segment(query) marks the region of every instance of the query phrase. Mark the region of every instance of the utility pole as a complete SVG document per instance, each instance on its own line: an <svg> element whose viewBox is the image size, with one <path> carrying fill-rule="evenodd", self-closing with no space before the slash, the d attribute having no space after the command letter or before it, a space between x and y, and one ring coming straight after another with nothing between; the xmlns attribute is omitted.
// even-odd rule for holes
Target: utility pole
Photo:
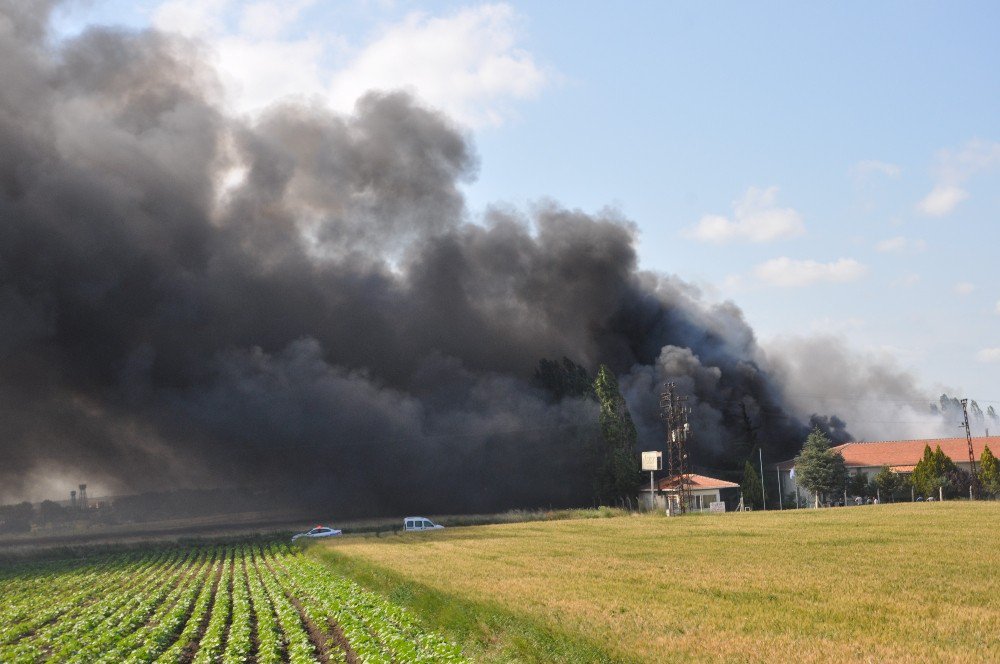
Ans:
<svg viewBox="0 0 1000 664"><path fill-rule="evenodd" d="M778 488L779 504L779 509L783 511L783 501L781 483L781 472L777 465L776 466L777 484Z"/></svg>
<svg viewBox="0 0 1000 664"><path fill-rule="evenodd" d="M687 511L690 496L687 462L686 443L690 435L691 429L687 419L691 409L685 405L688 397L677 395L675 383L667 382L660 398L660 413L665 425L667 445L667 461L668 477L677 481L679 509L683 513Z"/></svg>
<svg viewBox="0 0 1000 664"><path fill-rule="evenodd" d="M759 453L760 467L761 480L762 492L762 499L763 509L766 510L766 493L764 485L764 473L762 457L762 448L758 448Z"/></svg>
<svg viewBox="0 0 1000 664"><path fill-rule="evenodd" d="M970 480L969 493L970 501L974 499L973 494L973 486L976 481L976 466L974 450L969 423L967 405L969 399L965 398L960 401L963 409L964 425L967 441L971 472Z"/></svg>

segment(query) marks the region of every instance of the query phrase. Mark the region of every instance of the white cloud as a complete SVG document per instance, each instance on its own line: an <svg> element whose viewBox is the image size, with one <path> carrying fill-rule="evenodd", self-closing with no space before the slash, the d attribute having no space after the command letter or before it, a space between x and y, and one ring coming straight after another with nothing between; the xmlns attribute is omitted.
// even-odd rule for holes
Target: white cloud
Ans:
<svg viewBox="0 0 1000 664"><path fill-rule="evenodd" d="M526 99L536 96L550 79L535 62L531 54L517 47L518 17L513 9L504 3L463 9L454 15L443 18L429 17L423 14L411 14L400 24L391 27L357 53L346 67L334 75L330 95L335 105L345 109L369 89L412 89L430 103L462 122L472 126L493 126L501 124L513 114L506 105L508 99Z"/></svg>
<svg viewBox="0 0 1000 664"><path fill-rule="evenodd" d="M314 4L315 0L301 0L295 1L285 0L281 2L265 1L251 2L244 10L239 23L240 32L245 35L265 39L273 39L278 37L295 22L302 11Z"/></svg>
<svg viewBox="0 0 1000 664"><path fill-rule="evenodd" d="M234 112L256 113L279 100L291 97L323 99L329 75L322 64L331 54L344 49L343 37L331 32L315 32L292 37L291 30L314 0L301 0L285 2L256 2L244 5L230 0L171 0L158 7L153 16L153 25L162 30L176 32L199 39L208 45L225 92L227 103Z"/></svg>
<svg viewBox="0 0 1000 664"><path fill-rule="evenodd" d="M289 97L313 100L346 112L368 91L404 89L468 127L498 126L516 115L512 103L537 96L553 77L536 63L532 55L520 46L520 16L507 4L488 4L465 8L444 17L413 12L397 23L388 24L367 41L352 45L344 34L337 33L334 21L317 20L307 9L328 10L326 6L313 0L278 2L271 0L243 4L230 0L169 0L154 10L154 26L201 39L211 47L229 105L237 112L256 113L275 102Z"/></svg>
<svg viewBox="0 0 1000 664"><path fill-rule="evenodd" d="M1000 142L974 140L967 143L957 151L943 150L938 153L936 183L931 192L917 204L917 211L929 216L943 216L951 212L960 203L970 195L961 185L970 178L978 173L1000 165Z"/></svg>
<svg viewBox="0 0 1000 664"><path fill-rule="evenodd" d="M994 347L992 348L986 348L979 351L976 356L977 360L981 362L987 363L1000 362L1000 347Z"/></svg>
<svg viewBox="0 0 1000 664"><path fill-rule="evenodd" d="M901 168L897 165L876 160L862 160L853 166L851 170L856 177L863 177L875 174L893 178L898 177L901 172Z"/></svg>
<svg viewBox="0 0 1000 664"><path fill-rule="evenodd" d="M921 239L911 239L901 236L896 236L876 243L876 250L883 253L916 252L923 251L926 247L926 242Z"/></svg>
<svg viewBox="0 0 1000 664"><path fill-rule="evenodd" d="M868 268L854 259L843 258L829 263L823 263L811 260L797 260L786 257L780 257L766 262L754 268L754 275L760 280L768 284L781 287L800 287L822 282L833 283L842 283L858 280L867 274Z"/></svg>
<svg viewBox="0 0 1000 664"><path fill-rule="evenodd" d="M959 150L955 152L944 150L939 153L939 174L940 178L947 181L956 182L964 181L975 174L989 169L1000 164L1000 142L994 142L978 140L972 140L967 143Z"/></svg>
<svg viewBox="0 0 1000 664"><path fill-rule="evenodd" d="M694 227L683 232L685 237L707 242L723 243L735 240L748 240L752 242L765 242L793 237L803 234L805 230L800 214L792 208L777 208L775 204L778 188L773 186L765 189L749 187L743 197L733 202L733 220L717 215L705 215Z"/></svg>
<svg viewBox="0 0 1000 664"><path fill-rule="evenodd" d="M281 99L293 97L322 99L324 95L323 84L325 74L319 64L327 47L322 39L314 37L291 41L246 39L239 37L221 39L215 44L219 58L219 71L233 106L238 111L253 113L261 110Z"/></svg>
<svg viewBox="0 0 1000 664"><path fill-rule="evenodd" d="M199 1L185 0L168 0L157 7L153 13L153 23L155 27L161 30L179 33L191 37L202 37L223 31L224 26L223 15L233 0L203 0Z"/></svg>
<svg viewBox="0 0 1000 664"><path fill-rule="evenodd" d="M943 216L951 212L959 203L968 198L968 193L957 185L947 185L939 184L925 197L918 203L917 207L919 211L928 216Z"/></svg>
<svg viewBox="0 0 1000 664"><path fill-rule="evenodd" d="M919 283L921 279L920 275L913 273L909 273L891 281L889 285L893 288L908 288L914 286Z"/></svg>
<svg viewBox="0 0 1000 664"><path fill-rule="evenodd" d="M975 285L971 283L967 282L960 282L954 285L954 292L959 295L964 296L971 294L975 289Z"/></svg>

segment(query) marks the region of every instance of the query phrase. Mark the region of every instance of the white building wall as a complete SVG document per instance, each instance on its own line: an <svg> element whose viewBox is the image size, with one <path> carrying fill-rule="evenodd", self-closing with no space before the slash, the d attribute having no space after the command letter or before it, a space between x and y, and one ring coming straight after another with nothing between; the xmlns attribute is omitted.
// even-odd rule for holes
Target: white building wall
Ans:
<svg viewBox="0 0 1000 664"><path fill-rule="evenodd" d="M640 493L640 504L642 509L648 511L653 510L666 511L666 495L662 492L657 492L652 500L650 492L647 490ZM698 490L694 489L690 491L692 499L696 497L701 497L696 503L704 506L692 509L700 509L703 511L707 511L711 502L717 502L721 500L719 489L704 489Z"/></svg>
<svg viewBox="0 0 1000 664"><path fill-rule="evenodd" d="M797 484L794 477L790 476L790 470L782 470L778 473L780 478L782 495L786 496L791 493L795 493L797 488L800 498L800 504L804 504L810 506L814 504L814 495ZM848 466L847 470L850 475L859 472L864 473L870 480L882 470L882 466ZM965 461L954 461L957 467L967 472L971 472L971 463L966 459Z"/></svg>
<svg viewBox="0 0 1000 664"><path fill-rule="evenodd" d="M709 509L709 504L712 502L718 502L720 499L720 495L718 490L691 490L691 496L695 504L692 509L700 509L704 511ZM698 501L703 507L698 508L697 506ZM700 501L696 500L696 497L700 497Z"/></svg>

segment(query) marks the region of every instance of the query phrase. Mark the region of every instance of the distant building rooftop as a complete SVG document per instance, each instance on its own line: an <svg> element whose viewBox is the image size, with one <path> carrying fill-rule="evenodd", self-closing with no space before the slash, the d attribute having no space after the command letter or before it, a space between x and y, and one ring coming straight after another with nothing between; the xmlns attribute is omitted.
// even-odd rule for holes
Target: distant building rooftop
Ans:
<svg viewBox="0 0 1000 664"><path fill-rule="evenodd" d="M933 451L938 445L952 461L959 463L968 461L968 446L966 437L884 441L850 442L830 448L841 453L848 468L857 467L878 467L886 465L900 472L911 472L923 455L925 447L929 445ZM993 452L1000 451L1000 436L972 438L977 463L982 453L987 444ZM781 470L788 470L794 466L794 458L775 465Z"/></svg>

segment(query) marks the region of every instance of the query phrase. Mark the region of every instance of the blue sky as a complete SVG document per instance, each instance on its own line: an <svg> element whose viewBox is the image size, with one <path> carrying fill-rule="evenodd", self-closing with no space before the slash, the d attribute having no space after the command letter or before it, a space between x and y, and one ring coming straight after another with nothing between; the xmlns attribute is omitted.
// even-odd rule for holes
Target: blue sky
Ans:
<svg viewBox="0 0 1000 664"><path fill-rule="evenodd" d="M479 178L465 187L473 216L496 202L525 208L546 199L589 212L612 206L637 225L642 267L678 276L701 287L708 301L734 300L743 310L765 347L777 349L789 338L831 334L860 355L907 369L931 398L942 391L1000 405L1000 288L996 258L1000 250L1000 5L995 2L643 3L520 2L501 4L438 2L257 2L173 0L161 2L73 2L60 10L56 30L66 36L93 22L179 30L203 40L215 56L234 112L250 114L288 94L314 97L346 111L365 87L407 87L460 122L475 142L481 161Z"/></svg>

